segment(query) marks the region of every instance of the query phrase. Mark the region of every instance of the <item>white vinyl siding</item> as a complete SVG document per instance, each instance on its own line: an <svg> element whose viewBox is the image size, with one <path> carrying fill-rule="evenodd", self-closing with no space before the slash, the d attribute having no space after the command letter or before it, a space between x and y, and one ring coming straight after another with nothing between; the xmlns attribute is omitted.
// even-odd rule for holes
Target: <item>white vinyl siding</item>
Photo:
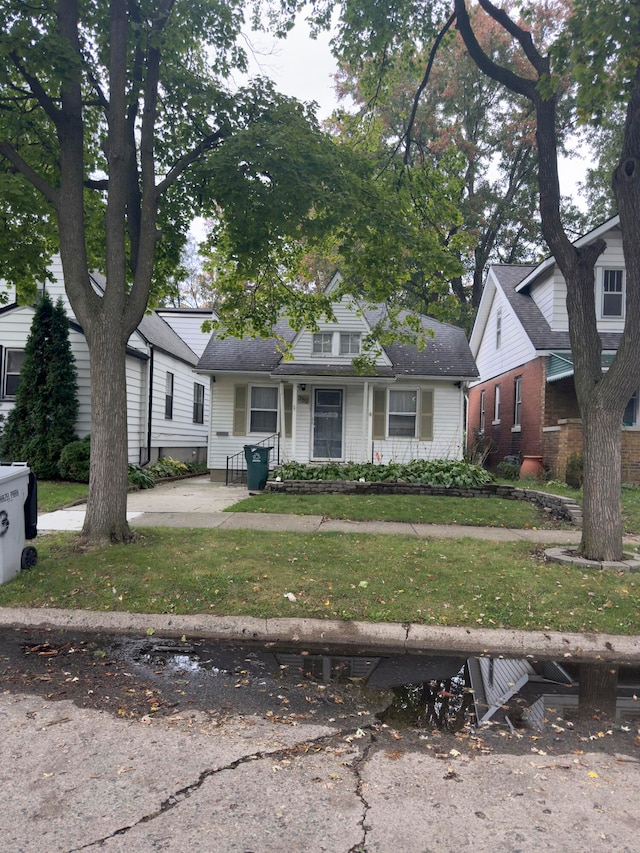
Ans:
<svg viewBox="0 0 640 853"><path fill-rule="evenodd" d="M297 390L286 384L284 389L285 411L284 435L280 439L281 459L310 463L312 450L313 408L314 387L343 389L343 459L347 461L371 461L373 451L379 453L383 462L395 461L406 462L416 458L461 458L463 442L462 399L460 389L451 382L433 382L428 385L414 382L397 385L398 390L420 391L420 397L425 405L418 404L418 416L422 429L429 428L431 432L430 438L402 437L367 438L364 427L364 383L352 384L322 382L316 386L307 381L304 392L298 384ZM234 434L234 415L238 387L248 390L251 385L265 385L264 378L245 374L233 376L217 374L212 389L210 431L211 437L208 463L210 468L224 471L227 457L242 451L247 435ZM367 408L370 417L373 413L373 396L380 392L386 402L389 388L368 383L369 400ZM289 394L292 401L292 411L295 415L295 447L292 446L291 431L287 425L287 413ZM384 414L386 430L386 408Z"/></svg>
<svg viewBox="0 0 640 853"><path fill-rule="evenodd" d="M171 311L159 309L158 313L163 319L185 342L197 356L201 356L211 336L210 332L202 332L202 323L213 318L213 311L192 311L188 309Z"/></svg>
<svg viewBox="0 0 640 853"><path fill-rule="evenodd" d="M205 381L204 424L193 424L193 385L195 376L191 365L159 350L154 351L152 449L206 447L208 438L209 406L208 380ZM148 433L150 348L139 333L134 332L129 341L129 347L139 352L144 358L138 358L128 353L126 359L128 442L128 457L130 462L138 462L147 455ZM70 327L69 339L76 362L79 410L76 426L76 434L82 438L90 432L91 401L90 396L90 367L88 346L84 334ZM34 313L33 307L14 307L0 314L0 345L4 348L23 349L31 327ZM55 303L60 296L70 321L75 319L65 292L60 257L54 257L51 267L53 282L47 282L46 289ZM174 417L171 422L164 419L164 383L167 370L174 374ZM0 413L6 416L14 404L14 400L0 400Z"/></svg>
<svg viewBox="0 0 640 853"><path fill-rule="evenodd" d="M358 352L362 352L362 339L370 330L365 320L358 312L350 299L346 298L340 302L333 305L336 322L320 321L318 330L314 333L308 330L303 330L296 339L292 348L293 362L307 363L320 358L330 363L343 364L351 362L356 353L340 353L341 345L340 341L341 333L360 337L360 348ZM331 348L323 353L314 351L314 334L324 334L331 335ZM380 365L390 366L390 361L384 352L380 351L375 358L375 362Z"/></svg>
<svg viewBox="0 0 640 853"><path fill-rule="evenodd" d="M487 320L486 328L479 345L476 360L481 379L483 382L515 368L535 358L536 352L530 340L499 290L495 295ZM497 311L500 306L502 312L501 335L501 346L499 350L495 348Z"/></svg>
<svg viewBox="0 0 640 853"><path fill-rule="evenodd" d="M550 277L539 283L531 290L531 297L551 327L553 328L554 322L555 294L554 277Z"/></svg>

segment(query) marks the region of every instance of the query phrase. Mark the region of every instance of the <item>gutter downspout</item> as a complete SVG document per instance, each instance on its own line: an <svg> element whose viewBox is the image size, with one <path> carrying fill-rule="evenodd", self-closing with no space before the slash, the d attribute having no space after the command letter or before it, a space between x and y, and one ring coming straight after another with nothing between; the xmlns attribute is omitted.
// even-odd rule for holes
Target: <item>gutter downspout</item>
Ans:
<svg viewBox="0 0 640 853"><path fill-rule="evenodd" d="M151 450L152 430L153 402L153 387L154 365L154 349L152 345L150 348L149 371L148 391L147 436L147 452L146 459L141 462L142 467L150 463Z"/></svg>

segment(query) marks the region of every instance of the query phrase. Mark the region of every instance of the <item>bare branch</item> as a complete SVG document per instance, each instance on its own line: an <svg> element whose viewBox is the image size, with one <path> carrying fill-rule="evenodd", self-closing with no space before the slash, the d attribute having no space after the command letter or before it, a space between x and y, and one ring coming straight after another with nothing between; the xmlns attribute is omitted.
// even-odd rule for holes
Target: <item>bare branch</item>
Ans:
<svg viewBox="0 0 640 853"><path fill-rule="evenodd" d="M519 42L528 60L539 75L548 74L550 70L548 58L543 56L535 46L530 33L515 23L504 10L497 7L488 0L479 0L480 5L485 11L489 15Z"/></svg>
<svg viewBox="0 0 640 853"><path fill-rule="evenodd" d="M415 94L413 103L412 110L404 137L406 141L404 159L405 166L409 162L411 142L411 136L421 96L428 83L435 58L442 40L456 19L456 15L454 11L450 16L437 36L431 49L425 73L422 81Z"/></svg>
<svg viewBox="0 0 640 853"><path fill-rule="evenodd" d="M512 91L523 96L536 103L537 96L536 85L537 81L517 75L509 69L494 62L485 52L477 40L471 24L465 0L455 0L456 26L464 41L470 56L483 73L505 86Z"/></svg>

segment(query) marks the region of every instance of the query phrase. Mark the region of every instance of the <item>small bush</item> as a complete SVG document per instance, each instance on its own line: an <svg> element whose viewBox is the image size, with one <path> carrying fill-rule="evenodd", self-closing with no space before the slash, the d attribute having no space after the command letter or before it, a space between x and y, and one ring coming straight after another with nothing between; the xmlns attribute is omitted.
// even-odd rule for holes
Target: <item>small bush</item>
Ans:
<svg viewBox="0 0 640 853"><path fill-rule="evenodd" d="M142 489L150 489L155 487L155 479L152 473L146 468L142 468L141 465L129 463L128 470L128 479L130 484L139 486Z"/></svg>
<svg viewBox="0 0 640 853"><path fill-rule="evenodd" d="M274 470L274 477L279 477L283 480L342 480L374 482L401 482L431 485L440 485L453 488L469 488L482 486L493 479L492 475L483 468L463 461L453 460L414 460L407 464L390 463L385 466L371 463L330 463L325 465L311 466L295 462L285 463Z"/></svg>
<svg viewBox="0 0 640 853"><path fill-rule="evenodd" d="M521 463L518 457L509 456L504 458L496 467L497 473L503 478L509 480L515 480L519 479L520 473Z"/></svg>
<svg viewBox="0 0 640 853"><path fill-rule="evenodd" d="M64 447L60 455L58 466L59 473L62 479L76 482L89 483L90 455L90 436L87 436L81 440L75 441L68 444Z"/></svg>
<svg viewBox="0 0 640 853"><path fill-rule="evenodd" d="M580 453L571 453L567 460L565 478L567 485L577 488L582 488L583 480L583 455L581 451Z"/></svg>
<svg viewBox="0 0 640 853"><path fill-rule="evenodd" d="M155 463L150 465L146 468L152 475L156 479L174 477L186 475L192 471L192 467L186 463L167 457L163 457Z"/></svg>

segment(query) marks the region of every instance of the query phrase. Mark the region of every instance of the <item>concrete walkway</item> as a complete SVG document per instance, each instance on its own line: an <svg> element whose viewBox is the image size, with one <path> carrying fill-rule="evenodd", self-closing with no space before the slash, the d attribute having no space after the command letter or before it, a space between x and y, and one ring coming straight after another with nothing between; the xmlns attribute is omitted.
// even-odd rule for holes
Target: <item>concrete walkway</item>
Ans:
<svg viewBox="0 0 640 853"><path fill-rule="evenodd" d="M223 511L250 495L246 488L213 483L205 476L167 483L150 490L142 490L130 493L128 499L128 519L134 527L171 527L241 529L311 533L322 532L411 535L421 538L472 538L498 542L519 540L544 544L575 544L580 542L580 530L546 530L479 527L460 525L407 523L374 521L364 522L332 520L320 515L307 516L287 514L237 513ZM40 533L64 530L79 531L82 527L86 505L79 506L38 516L38 529Z"/></svg>

